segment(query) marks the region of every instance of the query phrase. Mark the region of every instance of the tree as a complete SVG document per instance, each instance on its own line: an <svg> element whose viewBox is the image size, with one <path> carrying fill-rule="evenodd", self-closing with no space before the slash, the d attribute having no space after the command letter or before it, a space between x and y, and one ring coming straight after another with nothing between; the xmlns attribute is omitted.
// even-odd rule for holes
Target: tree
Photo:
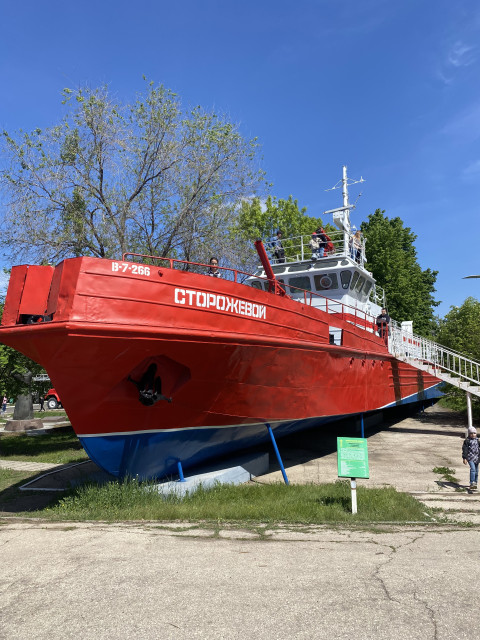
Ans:
<svg viewBox="0 0 480 640"><path fill-rule="evenodd" d="M460 307L453 305L443 319L439 319L436 334L436 339L439 343L472 359L480 361L480 301L472 297L468 297ZM465 391L452 386L449 386L449 404L452 408L466 410L466 400ZM472 394L472 409L476 417L480 416L480 399ZM470 375L469 366L465 372Z"/></svg>
<svg viewBox="0 0 480 640"><path fill-rule="evenodd" d="M32 133L3 134L3 151L7 164L0 177L8 200L6 215L2 225L3 247L9 247L10 256L42 262L54 262L67 257L86 255L111 258L130 252L198 260L204 258L202 245L213 245L227 233L230 217L240 199L258 192L264 175L257 166L258 141L244 139L236 126L223 117L198 107L189 111L183 110L178 97L166 88L148 83L144 93L131 104L121 104L112 98L107 88L63 90L67 113L62 123L44 131L37 129Z"/></svg>
<svg viewBox="0 0 480 640"><path fill-rule="evenodd" d="M26 372L30 371L35 375L39 373L44 373L44 369L39 365L19 352L5 345L0 343L0 395L4 394L11 398L15 398L24 391L25 385L16 375L23 376ZM42 388L41 384L33 386L40 393Z"/></svg>
<svg viewBox="0 0 480 640"><path fill-rule="evenodd" d="M45 373L44 369L39 365L21 353L1 343L0 344L0 396L7 395L8 398L15 398L25 389L25 384L19 380L18 375L22 376L30 371L35 375L41 373ZM32 385L38 393L44 389L40 383ZM0 300L0 319L3 312L4 302Z"/></svg>
<svg viewBox="0 0 480 640"><path fill-rule="evenodd" d="M310 237L311 233L323 224L320 218L311 217L306 215L307 207L299 208L297 200L290 196L287 200L269 196L262 207L260 198L254 198L250 201L243 201L240 208L237 226L235 233L250 244L257 239L260 238L267 242L275 236L277 229L281 230L283 235L282 242L287 256L294 257L298 252L298 247L294 247L295 242L287 239L302 235Z"/></svg>
<svg viewBox="0 0 480 640"><path fill-rule="evenodd" d="M413 320L414 332L426 336L430 336L435 326L434 309L439 303L433 297L438 272L430 269L422 270L417 260L417 254L414 244L417 236L408 227L404 227L402 220L398 217L390 219L384 215L385 211L378 209L369 216L367 222L362 223L361 228L366 238L366 247L367 267L372 273L378 284L385 290L389 314L397 321Z"/></svg>
<svg viewBox="0 0 480 640"><path fill-rule="evenodd" d="M438 327L436 333L436 340L445 346L461 353L466 356L476 360L480 360L480 301L472 297L468 297L460 307L456 306L452 306L444 318L438 321Z"/></svg>

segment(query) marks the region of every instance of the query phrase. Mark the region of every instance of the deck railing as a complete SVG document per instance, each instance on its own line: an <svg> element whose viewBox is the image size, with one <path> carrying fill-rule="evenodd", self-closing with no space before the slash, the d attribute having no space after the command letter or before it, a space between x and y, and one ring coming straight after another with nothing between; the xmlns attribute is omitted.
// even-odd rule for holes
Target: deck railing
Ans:
<svg viewBox="0 0 480 640"><path fill-rule="evenodd" d="M358 256L353 243L354 234L341 231L327 232L331 245L329 249L325 251L323 258L342 257L350 257L358 262L363 268L366 261L365 254L365 238L361 238ZM312 256L312 250L309 243L313 235L300 235L281 239L282 244L285 252L285 261L290 262L309 261ZM269 251L272 264L278 263L274 253L276 240L264 243L267 251Z"/></svg>
<svg viewBox="0 0 480 640"><path fill-rule="evenodd" d="M308 306L314 306L330 314L341 315L344 320L371 333L375 331L375 317L367 312L337 300L329 298L324 295L287 284L275 280L272 286L280 288L288 293L296 300L302 302ZM210 264L185 261L171 258L163 258L149 255L133 253L125 253L122 258L125 263L132 258L145 264L160 267L182 270L205 275L210 272ZM217 267L221 274L221 279L244 284L247 278L253 278L264 283L264 290L268 290L270 283L268 278L254 275L240 270L227 267Z"/></svg>
<svg viewBox="0 0 480 640"><path fill-rule="evenodd" d="M333 249L325 250L323 257L315 260L315 265L321 269L323 261L328 266L327 260L333 258L349 257L364 269L366 264L365 247L365 239L362 235L360 251L357 253L354 247L353 242L354 234L341 231L329 231L327 235L330 239ZM312 235L301 235L281 239L285 252L285 264L308 261L312 261L312 249L309 244ZM368 299L381 307L385 306L385 293L382 287L375 283L369 293ZM264 244L269 253L270 260L273 266L281 264L275 256L275 240Z"/></svg>

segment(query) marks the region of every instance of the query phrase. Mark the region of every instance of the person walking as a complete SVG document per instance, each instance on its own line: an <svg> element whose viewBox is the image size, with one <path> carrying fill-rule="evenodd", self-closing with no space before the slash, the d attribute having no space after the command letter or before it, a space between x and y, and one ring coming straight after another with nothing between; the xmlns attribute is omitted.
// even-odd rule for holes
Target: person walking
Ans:
<svg viewBox="0 0 480 640"><path fill-rule="evenodd" d="M45 411L44 406L44 397L42 393L40 393L39 397L40 411Z"/></svg>
<svg viewBox="0 0 480 640"><path fill-rule="evenodd" d="M7 404L8 400L6 396L7 395L4 395L2 401L2 405L1 409L2 415L5 415L6 411Z"/></svg>
<svg viewBox="0 0 480 640"><path fill-rule="evenodd" d="M468 429L468 435L463 444L462 451L463 465L470 465L470 490L476 490L477 488L479 464L479 457L480 453L479 448L479 444L475 427L471 426Z"/></svg>

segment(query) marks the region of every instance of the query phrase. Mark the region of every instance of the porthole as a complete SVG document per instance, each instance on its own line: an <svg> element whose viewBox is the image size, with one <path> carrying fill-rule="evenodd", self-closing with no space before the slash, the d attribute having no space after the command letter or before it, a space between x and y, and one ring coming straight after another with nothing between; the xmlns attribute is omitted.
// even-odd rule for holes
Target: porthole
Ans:
<svg viewBox="0 0 480 640"><path fill-rule="evenodd" d="M314 276L315 286L316 290L320 291L338 289L338 280L337 273L333 272L331 273L321 274Z"/></svg>

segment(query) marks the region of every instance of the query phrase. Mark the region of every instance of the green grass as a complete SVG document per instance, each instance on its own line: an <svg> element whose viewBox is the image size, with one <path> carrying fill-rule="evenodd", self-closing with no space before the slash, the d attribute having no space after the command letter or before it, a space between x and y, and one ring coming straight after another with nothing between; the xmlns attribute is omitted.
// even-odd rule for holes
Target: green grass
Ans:
<svg viewBox="0 0 480 640"><path fill-rule="evenodd" d="M1 492L15 484L31 476L31 472L13 470L0 468L0 492Z"/></svg>
<svg viewBox="0 0 480 640"><path fill-rule="evenodd" d="M442 476L442 477L445 481L457 484L459 483L458 479L452 474L454 474L454 470L448 467L435 467L434 469L433 467L433 472Z"/></svg>
<svg viewBox="0 0 480 640"><path fill-rule="evenodd" d="M40 411L34 411L34 418L39 418L41 419L50 417L61 418L68 420L68 416L66 414L64 410L60 410L46 410L42 412ZM13 414L7 414L7 417L0 417L0 423L5 423L13 418Z"/></svg>
<svg viewBox="0 0 480 640"><path fill-rule="evenodd" d="M350 487L348 482L319 485L252 484L237 486L220 485L208 490L201 489L185 498L173 497L163 498L149 483L140 483L131 479L123 482L117 481L100 486L91 484L78 488L59 500L56 505L36 514L62 520L95 520L114 521L137 520L164 521L199 521L231 523L274 523L309 524L363 522L392 522L431 521L428 509L408 494L401 493L392 488L370 488L361 487L357 488L358 512L355 516L351 514Z"/></svg>
<svg viewBox="0 0 480 640"><path fill-rule="evenodd" d="M8 435L4 434L0 437L0 459L6 459L18 461L45 462L57 464L63 464L89 459L73 430L54 430L50 433L35 436L17 435L13 433Z"/></svg>

